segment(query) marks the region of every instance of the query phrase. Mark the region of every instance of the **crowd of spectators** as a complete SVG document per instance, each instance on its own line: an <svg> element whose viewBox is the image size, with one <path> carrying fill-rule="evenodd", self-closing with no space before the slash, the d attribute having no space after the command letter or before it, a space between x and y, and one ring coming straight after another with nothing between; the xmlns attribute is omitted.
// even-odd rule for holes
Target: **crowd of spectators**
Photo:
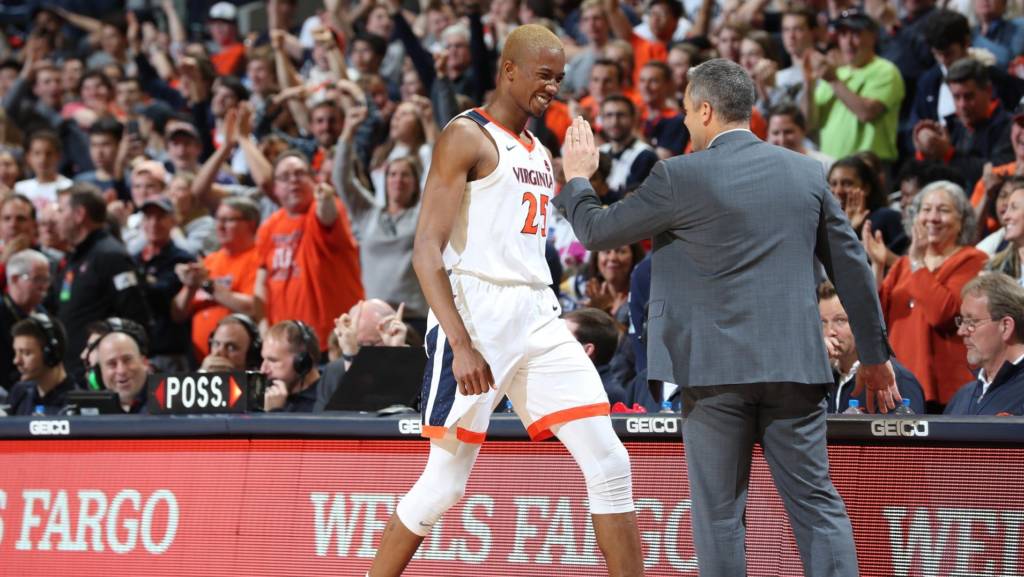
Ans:
<svg viewBox="0 0 1024 577"><path fill-rule="evenodd" d="M593 186L606 205L635 192L658 161L692 151L681 110L688 69L716 56L737 61L752 75L758 93L750 129L765 141L820 161L823 177L861 238L875 272L901 391L917 413L1024 414L1024 385L1017 373L1024 351L1024 22L1004 0L424 0L270 0L266 2L13 0L0 7L0 339L0 402L17 414L60 411L67 393L80 387L114 389L125 411L143 411L147 373L254 369L269 377L265 410L318 410L361 346L416 346L425 330L427 306L411 266L413 240L436 137L452 117L488 102L504 40L517 24L542 23L564 39L567 64L558 99L527 127L553 154L556 175L565 129L580 114L599 130L601 158ZM597 368L618 410L679 410L676 386L646 380L645 330L651 269L647 242L588 254L555 211L548 211L548 260L568 324ZM859 362L844 308L826 281L818 290L822 325L837 377L828 410L844 411Z"/></svg>

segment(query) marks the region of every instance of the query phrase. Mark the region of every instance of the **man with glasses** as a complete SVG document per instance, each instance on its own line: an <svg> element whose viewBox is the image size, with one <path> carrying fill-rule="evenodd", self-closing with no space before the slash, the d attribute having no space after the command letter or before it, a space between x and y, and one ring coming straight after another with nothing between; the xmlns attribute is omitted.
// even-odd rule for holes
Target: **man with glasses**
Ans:
<svg viewBox="0 0 1024 577"><path fill-rule="evenodd" d="M959 334L963 337L969 364L979 368L976 379L964 385L953 397L945 409L945 415L1024 415L1024 310L1024 288L1002 273L992 272L975 277L962 288L961 314L955 318Z"/></svg>
<svg viewBox="0 0 1024 577"><path fill-rule="evenodd" d="M259 206L252 200L242 197L228 197L222 201L215 215L217 239L221 248L207 256L199 263L181 265L175 271L183 285L172 304L172 313L176 319L192 318L192 342L197 361L201 362L209 352L210 336L223 318L233 313L240 313L256 319L262 317L262 310L258 309L253 295L259 261L255 240L260 224Z"/></svg>
<svg viewBox="0 0 1024 577"><path fill-rule="evenodd" d="M275 195L283 206L260 227L256 242L259 264L255 286L256 307L265 307L265 317L270 326L285 320L299 320L312 327L320 343L326 344L335 319L365 296L361 280L358 248L347 213L331 186L314 180L308 160L300 151L285 151L275 162L273 168Z"/></svg>
<svg viewBox="0 0 1024 577"><path fill-rule="evenodd" d="M0 307L0 390L9 390L12 385L20 380L19 374L14 365L12 326L34 313L46 313L41 305L51 284L50 265L46 256L36 250L26 249L15 254L7 261L6 272L7 286L3 297L3 307Z"/></svg>
<svg viewBox="0 0 1024 577"><path fill-rule="evenodd" d="M807 89L802 104L804 113L810 125L820 129L821 151L835 158L841 158L860 151L871 150L887 164L897 160L898 154L896 137L900 107L906 90L897 67L875 53L875 45L878 35L878 24L865 13L851 9L843 11L833 24L836 30L842 65L814 50L805 51L803 67Z"/></svg>

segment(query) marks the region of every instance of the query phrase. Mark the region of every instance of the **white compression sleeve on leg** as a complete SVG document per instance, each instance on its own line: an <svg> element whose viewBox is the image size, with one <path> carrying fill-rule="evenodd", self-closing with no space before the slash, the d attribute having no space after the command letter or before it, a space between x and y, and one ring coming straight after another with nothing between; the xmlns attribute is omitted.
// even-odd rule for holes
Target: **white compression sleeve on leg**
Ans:
<svg viewBox="0 0 1024 577"><path fill-rule="evenodd" d="M601 416L575 420L553 427L553 431L572 455L582 471L587 485L591 513L596 514L624 513L634 511L630 463L628 453L616 434L608 417Z"/></svg>
<svg viewBox="0 0 1024 577"><path fill-rule="evenodd" d="M413 533L425 537L441 516L461 499L480 448L479 444L470 444L451 439L432 440L427 463L419 479L410 490L400 501L396 509L396 513L403 524Z"/></svg>

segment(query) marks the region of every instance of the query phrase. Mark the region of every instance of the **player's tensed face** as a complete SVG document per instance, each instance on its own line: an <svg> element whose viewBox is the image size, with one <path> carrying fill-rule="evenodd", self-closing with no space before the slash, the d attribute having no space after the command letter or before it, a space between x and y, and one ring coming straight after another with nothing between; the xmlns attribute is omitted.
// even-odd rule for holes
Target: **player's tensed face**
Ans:
<svg viewBox="0 0 1024 577"><path fill-rule="evenodd" d="M538 49L535 53L537 57L519 65L519 74L516 78L515 86L517 99L524 108L533 116L538 117L542 116L558 91L564 77L565 57L564 52L560 49Z"/></svg>

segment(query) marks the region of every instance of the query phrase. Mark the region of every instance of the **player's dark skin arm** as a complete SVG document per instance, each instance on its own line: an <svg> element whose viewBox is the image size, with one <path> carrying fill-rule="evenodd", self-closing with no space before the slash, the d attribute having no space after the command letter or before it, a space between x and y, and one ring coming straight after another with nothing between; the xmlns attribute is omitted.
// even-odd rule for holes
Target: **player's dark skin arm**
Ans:
<svg viewBox="0 0 1024 577"><path fill-rule="evenodd" d="M461 208L467 182L491 173L497 167L497 151L482 131L469 120L461 119L449 125L442 133L434 148L434 157L445 161L432 163L426 184L415 239L413 254L413 266L428 304L438 320L453 351L453 372L461 393L469 395L484 393L494 385L494 379L489 366L472 344L469 334L455 306L451 285L443 262L442 253L450 238L455 219Z"/></svg>

